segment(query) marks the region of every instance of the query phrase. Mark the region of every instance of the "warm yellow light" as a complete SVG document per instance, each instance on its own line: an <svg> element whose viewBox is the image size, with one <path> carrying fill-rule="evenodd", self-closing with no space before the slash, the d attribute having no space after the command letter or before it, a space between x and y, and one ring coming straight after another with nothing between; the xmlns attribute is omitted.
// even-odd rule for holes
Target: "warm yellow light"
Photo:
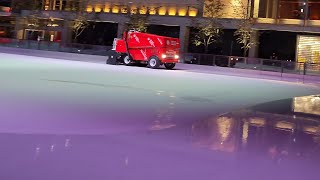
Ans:
<svg viewBox="0 0 320 180"><path fill-rule="evenodd" d="M168 9L168 14L171 16L175 16L176 14L176 8L172 7Z"/></svg>
<svg viewBox="0 0 320 180"><path fill-rule="evenodd" d="M119 13L119 8L117 7L113 7L112 9L112 13Z"/></svg>
<svg viewBox="0 0 320 180"><path fill-rule="evenodd" d="M161 7L160 9L159 7L159 11L158 14L161 15L166 15L166 8L165 7Z"/></svg>
<svg viewBox="0 0 320 180"><path fill-rule="evenodd" d="M127 13L128 11L127 7L122 7L121 9L121 13Z"/></svg>
<svg viewBox="0 0 320 180"><path fill-rule="evenodd" d="M130 12L132 14L137 14L137 10L138 12L137 7L133 7L135 6L131 7Z"/></svg>
<svg viewBox="0 0 320 180"><path fill-rule="evenodd" d="M101 12L102 8L101 9L101 5L96 5L94 9L95 9L95 12Z"/></svg>
<svg viewBox="0 0 320 180"><path fill-rule="evenodd" d="M319 127L317 126L305 126L303 129L303 131L309 134L317 134L318 131L319 133Z"/></svg>
<svg viewBox="0 0 320 180"><path fill-rule="evenodd" d="M233 118L225 117L222 116L218 118L216 122L218 127L218 132L220 136L220 141L221 143L225 142L230 135L232 130L232 125L233 127L234 120Z"/></svg>
<svg viewBox="0 0 320 180"><path fill-rule="evenodd" d="M149 9L149 14L151 15L155 15L156 13L156 9L153 7Z"/></svg>
<svg viewBox="0 0 320 180"><path fill-rule="evenodd" d="M110 4L106 3L103 10L104 12L109 13L111 8L110 9Z"/></svg>
<svg viewBox="0 0 320 180"><path fill-rule="evenodd" d="M189 9L189 13L188 11L189 16L193 17L197 16L197 9Z"/></svg>
<svg viewBox="0 0 320 180"><path fill-rule="evenodd" d="M247 143L249 131L249 125L247 121L245 121L243 125L242 139L242 143L245 144Z"/></svg>
<svg viewBox="0 0 320 180"><path fill-rule="evenodd" d="M91 6L87 6L86 11L88 12L92 12L93 10L92 11L93 7Z"/></svg>
<svg viewBox="0 0 320 180"><path fill-rule="evenodd" d="M181 8L180 10L179 8L178 15L181 16L186 16L187 12L186 8Z"/></svg>
<svg viewBox="0 0 320 180"><path fill-rule="evenodd" d="M142 8L139 10L139 14L146 14L147 13L147 9L146 8Z"/></svg>
<svg viewBox="0 0 320 180"><path fill-rule="evenodd" d="M253 117L252 119L251 117L249 121L251 125L258 126L258 127L265 126L266 120L262 118L257 117Z"/></svg>
<svg viewBox="0 0 320 180"><path fill-rule="evenodd" d="M287 130L291 131L295 128L295 124L294 124L290 122L284 121L280 121L276 123L275 126L275 127L280 129L283 130Z"/></svg>
<svg viewBox="0 0 320 180"><path fill-rule="evenodd" d="M109 13L110 12L110 8L109 7L105 7L104 10L104 12Z"/></svg>

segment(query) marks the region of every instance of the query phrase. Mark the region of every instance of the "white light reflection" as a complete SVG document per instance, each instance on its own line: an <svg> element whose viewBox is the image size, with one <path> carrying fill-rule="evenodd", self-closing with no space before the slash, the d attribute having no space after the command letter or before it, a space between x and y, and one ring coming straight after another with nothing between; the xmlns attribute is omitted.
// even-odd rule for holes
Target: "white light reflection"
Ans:
<svg viewBox="0 0 320 180"><path fill-rule="evenodd" d="M65 143L65 147L68 148L70 145L70 139L66 139Z"/></svg>
<svg viewBox="0 0 320 180"><path fill-rule="evenodd" d="M249 124L246 120L243 125L242 141L242 142L244 146L247 142L248 136L249 127Z"/></svg>
<svg viewBox="0 0 320 180"><path fill-rule="evenodd" d="M36 146L35 150L34 159L37 159L38 158L40 153L40 149L39 145L37 146Z"/></svg>
<svg viewBox="0 0 320 180"><path fill-rule="evenodd" d="M36 154L39 154L40 152L40 147L36 147Z"/></svg>
<svg viewBox="0 0 320 180"><path fill-rule="evenodd" d="M53 143L50 148L50 151L53 152L55 147L55 145Z"/></svg>
<svg viewBox="0 0 320 180"><path fill-rule="evenodd" d="M220 135L220 139L223 145L224 140L225 142L229 136L231 132L231 127L234 120L232 118L224 117L219 117L216 122L218 127L218 131Z"/></svg>
<svg viewBox="0 0 320 180"><path fill-rule="evenodd" d="M128 166L129 160L129 158L127 156L125 159L125 166Z"/></svg>
<svg viewBox="0 0 320 180"><path fill-rule="evenodd" d="M149 130L154 131L163 130L175 127L177 125L171 121L174 116L175 103L175 99L176 101L174 93L170 93L170 95L166 93L165 92L163 99L164 99L168 100L162 106L158 106L155 111L156 115L155 113L156 118L153 122L153 123L149 129ZM157 93L158 95L162 95L161 93L165 91L162 91L158 90Z"/></svg>
<svg viewBox="0 0 320 180"><path fill-rule="evenodd" d="M157 90L156 93L159 97L162 93L166 92L162 90Z"/></svg>

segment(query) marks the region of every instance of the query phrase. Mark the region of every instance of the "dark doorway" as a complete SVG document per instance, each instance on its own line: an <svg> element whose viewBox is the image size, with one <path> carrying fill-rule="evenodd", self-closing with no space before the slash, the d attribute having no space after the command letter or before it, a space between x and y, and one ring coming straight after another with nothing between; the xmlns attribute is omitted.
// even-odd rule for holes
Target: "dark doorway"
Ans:
<svg viewBox="0 0 320 180"><path fill-rule="evenodd" d="M296 38L298 33L294 32L280 31L260 31L259 46L259 57L269 59L272 55L274 52L277 57L277 59L282 60L294 60L295 58L296 44Z"/></svg>
<svg viewBox="0 0 320 180"><path fill-rule="evenodd" d="M81 33L77 40L77 43L85 44L98 45L111 46L113 42L114 38L118 37L117 36L117 30L118 26L117 23L103 22L89 22L89 26ZM74 39L74 34L73 37Z"/></svg>

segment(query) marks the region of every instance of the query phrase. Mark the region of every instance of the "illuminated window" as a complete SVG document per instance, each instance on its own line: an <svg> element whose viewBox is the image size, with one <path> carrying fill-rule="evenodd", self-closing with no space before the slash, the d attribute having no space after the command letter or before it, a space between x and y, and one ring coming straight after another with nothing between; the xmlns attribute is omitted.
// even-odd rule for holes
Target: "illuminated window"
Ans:
<svg viewBox="0 0 320 180"><path fill-rule="evenodd" d="M112 9L112 13L119 13L120 9L118 6L113 6Z"/></svg>
<svg viewBox="0 0 320 180"><path fill-rule="evenodd" d="M50 0L45 0L44 3L44 9L46 10L50 10Z"/></svg>
<svg viewBox="0 0 320 180"><path fill-rule="evenodd" d="M96 5L94 9L96 13L97 12L101 12L102 10L100 3L99 5Z"/></svg>
<svg viewBox="0 0 320 180"><path fill-rule="evenodd" d="M168 10L168 15L173 16L175 16L177 11L176 12L176 8L174 7L170 7Z"/></svg>
<svg viewBox="0 0 320 180"><path fill-rule="evenodd" d="M187 12L187 9L185 8L180 8L178 11L178 15L181 16L186 16Z"/></svg>
<svg viewBox="0 0 320 180"><path fill-rule="evenodd" d="M111 11L110 8L111 10L110 6L111 8L110 4L106 3L104 7L104 10L103 11L107 13L109 13Z"/></svg>
<svg viewBox="0 0 320 180"><path fill-rule="evenodd" d="M138 7L131 7L130 12L132 14L137 14L138 9L136 8Z"/></svg>
<svg viewBox="0 0 320 180"><path fill-rule="evenodd" d="M189 13L189 16L193 17L197 16L197 11L198 13L197 9L193 8L189 8L188 15Z"/></svg>
<svg viewBox="0 0 320 180"><path fill-rule="evenodd" d="M165 7L161 7L160 9L159 7L159 11L158 14L161 15L166 15L166 11L167 11Z"/></svg>
<svg viewBox="0 0 320 180"><path fill-rule="evenodd" d="M320 20L320 1L318 0L309 0L308 5L309 3L309 19L314 20Z"/></svg>
<svg viewBox="0 0 320 180"><path fill-rule="evenodd" d="M149 14L151 15L155 15L156 13L156 8L155 7L151 7L149 10Z"/></svg>
<svg viewBox="0 0 320 180"><path fill-rule="evenodd" d="M280 0L279 5L279 14L280 18L285 19L303 19L305 18L306 2L303 0Z"/></svg>
<svg viewBox="0 0 320 180"><path fill-rule="evenodd" d="M93 11L93 7L91 6L87 6L86 11L88 12L92 12Z"/></svg>
<svg viewBox="0 0 320 180"><path fill-rule="evenodd" d="M320 61L320 36L307 36L299 35L297 45L298 43L297 50L297 61L303 63L303 62L312 63L319 63Z"/></svg>
<svg viewBox="0 0 320 180"><path fill-rule="evenodd" d="M142 6L139 10L139 14L146 14L147 12L147 8L144 6Z"/></svg>

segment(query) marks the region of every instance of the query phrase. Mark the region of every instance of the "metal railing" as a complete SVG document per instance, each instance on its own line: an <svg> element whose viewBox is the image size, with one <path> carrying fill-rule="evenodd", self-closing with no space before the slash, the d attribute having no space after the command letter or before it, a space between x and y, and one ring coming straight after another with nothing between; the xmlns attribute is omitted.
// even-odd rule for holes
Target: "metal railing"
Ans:
<svg viewBox="0 0 320 180"><path fill-rule="evenodd" d="M181 55L181 61L184 63L212 66L218 66L234 68L242 69L257 70L261 72L278 72L282 76L283 73L303 75L307 75L320 76L320 63L298 63L294 61L278 60L270 59L254 58L246 57L228 56L208 54L186 53ZM63 44L59 42L41 41L25 40L21 40L6 38L0 38L0 46L20 48L42 50L62 52L75 53L96 55L105 56L108 50L112 49L112 46L104 46L72 43L68 44Z"/></svg>
<svg viewBox="0 0 320 180"><path fill-rule="evenodd" d="M284 60L276 60L272 59L254 58L246 57L228 56L208 54L201 54L187 53L182 55L182 61L185 63L202 65L217 66L234 68L243 69L249 69L254 70L274 72L295 74L306 75L311 75L320 76L320 63L309 63L307 62L303 63L299 63L294 61Z"/></svg>
<svg viewBox="0 0 320 180"><path fill-rule="evenodd" d="M112 48L112 46L108 46L92 45L86 44L70 43L64 44L59 42L45 41L26 40L22 40L6 38L0 38L0 46L11 47L19 48L32 49L39 50L56 51L60 52L79 53L84 54L99 55L103 56L106 55L107 51Z"/></svg>

